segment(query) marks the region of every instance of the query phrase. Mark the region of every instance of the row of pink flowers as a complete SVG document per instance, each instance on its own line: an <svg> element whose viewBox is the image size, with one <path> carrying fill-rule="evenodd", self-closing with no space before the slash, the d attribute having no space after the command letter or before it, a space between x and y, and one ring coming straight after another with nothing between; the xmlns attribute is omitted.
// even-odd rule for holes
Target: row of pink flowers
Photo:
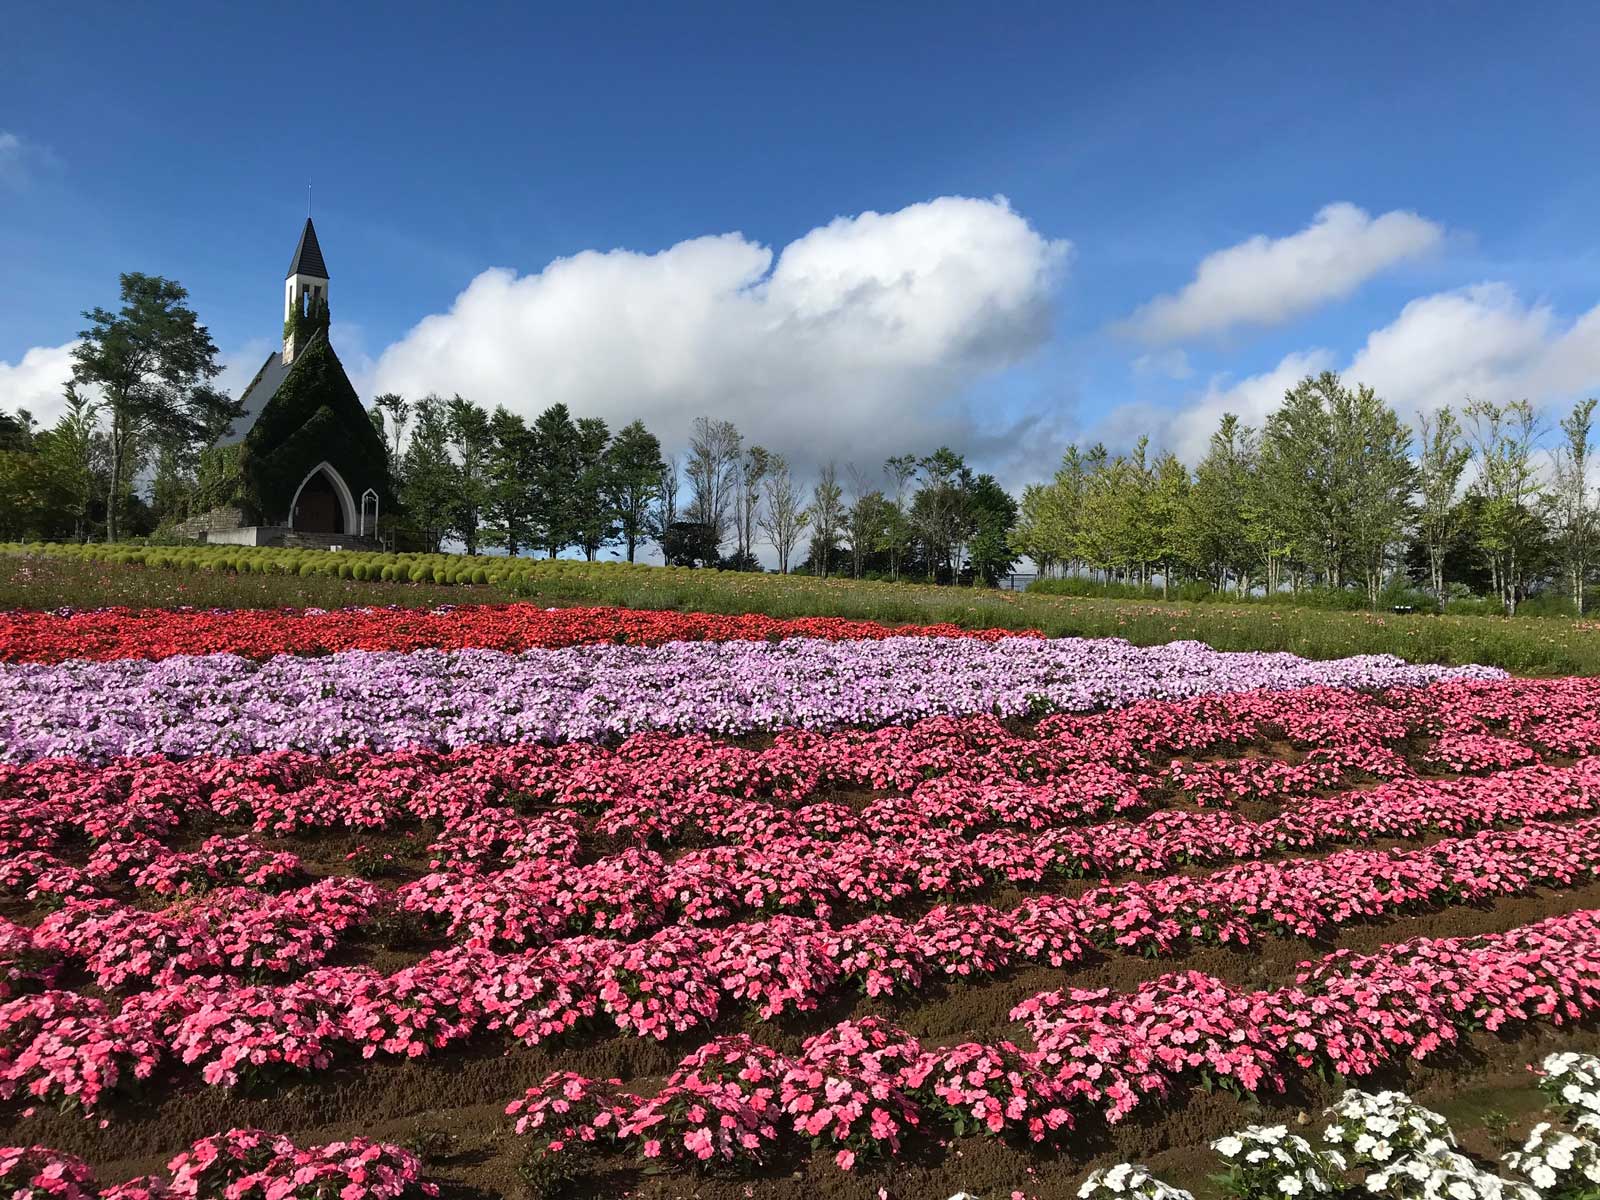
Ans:
<svg viewBox="0 0 1600 1200"><path fill-rule="evenodd" d="M1343 950L1308 965L1291 986L1243 992L1198 971L1164 976L1131 993L1073 990L1041 993L1018 1005L1012 1016L1026 1025L1037 1046L1030 1051L1008 1041L925 1048L906 1032L875 1018L845 1023L807 1040L798 1055L785 1055L742 1035L715 1039L688 1055L652 1097L633 1095L616 1080L593 1080L568 1072L553 1074L506 1107L516 1132L541 1154L560 1155L595 1147L620 1148L645 1160L752 1167L809 1138L835 1151L835 1162L846 1171L865 1158L896 1153L906 1132L925 1126L1039 1142L1059 1137L1086 1110L1118 1120L1143 1101L1198 1082L1219 1082L1246 1092L1282 1088L1291 1072L1324 1068L1358 1079L1399 1058L1427 1059L1472 1030L1580 1022L1600 1008L1600 911L1564 915L1492 937L1408 941L1362 957ZM235 1130L200 1142L170 1161L167 1175L101 1188L81 1160L40 1147L0 1149L0 1186L11 1192L73 1200L294 1194L278 1180L357 1200L432 1194L415 1157L396 1147L360 1140L307 1149L257 1130Z"/></svg>
<svg viewBox="0 0 1600 1200"><path fill-rule="evenodd" d="M705 796L650 801L662 822L618 824L624 804L589 824L569 809L525 817L508 808L485 807L463 816L427 846L436 872L401 890L406 908L447 918L453 932L482 920L507 925L501 899L557 928L573 926L623 934L671 920L702 922L762 911L831 913L836 905L880 906L931 896L957 898L996 885L1029 885L1056 878L1167 871L1182 865L1258 859L1282 853L1586 814L1600 808L1600 756L1567 767L1527 766L1488 776L1449 780L1406 778L1357 792L1292 800L1280 815L1258 822L1230 812L1168 811L1094 825L1053 827L1031 806L1039 833L1004 825L981 832L975 806L1014 798L1016 789L945 787L949 803L924 795L922 804L884 797L859 814L827 801L785 810L769 802ZM122 831L97 844L81 869L43 850L16 850L0 864L0 891L50 907L111 894L130 884L156 896L183 898L215 888L252 887L279 891L297 881L301 865L294 854L259 847L246 838L213 836L193 852L168 849L161 839L177 832L163 829L161 836ZM669 862L651 850L632 849L580 864L584 839L596 835L622 839L670 819L693 825L711 846L681 852Z"/></svg>
<svg viewBox="0 0 1600 1200"><path fill-rule="evenodd" d="M1200 877L1180 876L1095 889L1076 899L1044 894L1006 913L981 904L937 906L915 921L880 914L836 929L816 920L783 916L710 930L672 924L634 942L584 934L520 953L500 954L493 948L557 934L530 879L463 876L465 883L500 887L485 913L473 914L469 941L386 977L368 968L323 967L287 984L241 981L294 971L325 958L342 936L377 921L382 902L370 884L334 879L277 897L256 893L263 909L242 908L245 892L229 891L215 924L121 907L110 901L71 902L33 931L10 929L12 987L47 984L50 963L21 967L30 953L81 962L103 988L145 988L114 1006L76 993L31 990L0 1006L0 1095L94 1106L121 1082L149 1078L164 1061L197 1069L205 1083L236 1087L283 1070L322 1070L340 1053L423 1055L482 1031L502 1030L533 1044L605 1017L617 1031L659 1039L712 1023L729 1000L767 1017L810 1008L848 982L872 995L913 992L927 980L989 976L1020 960L1059 966L1082 957L1090 943L1131 953L1168 954L1193 943L1247 944L1262 935L1317 937L1348 923L1445 903L1467 903L1600 876L1600 817L1569 824L1482 833L1410 851L1348 851L1325 859L1251 864ZM623 937L642 931L632 901L586 908L595 925Z"/></svg>
<svg viewBox="0 0 1600 1200"><path fill-rule="evenodd" d="M1290 1074L1322 1068L1357 1079L1401 1058L1426 1059L1473 1030L1582 1021L1600 1009L1600 912L1572 913L1489 938L1408 941L1361 958L1342 950L1305 969L1291 986L1244 992L1199 971L1162 976L1131 993L1079 990L1041 993L1017 1006L1012 1018L1025 1023L1037 1046L1028 1051L1007 1040L925 1049L905 1031L873 1017L845 1023L808 1040L792 1058L740 1035L715 1039L687 1056L654 1097L625 1092L619 1080L594 1080L568 1071L552 1074L506 1107L517 1134L543 1156L616 1148L642 1159L755 1168L805 1138L834 1150L836 1164L847 1170L866 1157L894 1154L906 1129L931 1125L960 1134L980 1132L1034 1142L1058 1138L1087 1110L1119 1121L1141 1102L1201 1082L1247 1091L1283 1090Z"/></svg>
<svg viewBox="0 0 1600 1200"><path fill-rule="evenodd" d="M358 1138L302 1149L287 1137L253 1129L236 1129L198 1141L170 1161L165 1175L140 1177L115 1185L99 1185L91 1168L78 1157L43 1147L0 1147L0 1195L26 1200L284 1200L290 1197L336 1197L340 1200L401 1200L438 1195L437 1186L424 1180L418 1157L399 1146Z"/></svg>
<svg viewBox="0 0 1600 1200"><path fill-rule="evenodd" d="M60 759L0 767L0 853L139 833L159 837L204 821L248 822L261 833L283 834L326 828L386 830L434 820L453 826L487 808L547 806L588 816L594 833L644 844L741 842L754 833L879 834L931 827L963 832L994 828L1040 829L1131 810L1176 791L1208 807L1230 807L1243 797L1283 803L1360 778L1403 779L1414 773L1401 751L1422 738L1422 766L1478 773L1523 765L1544 752L1568 757L1600 751L1600 688L1591 681L1513 681L1367 694L1326 689L1217 696L1178 702L1152 702L1090 717L1049 717L1031 731L1013 731L991 717L940 718L867 732L784 732L761 750L706 736L638 735L613 748L593 745L470 747L455 751L349 752L325 758L297 751L219 758L124 760L102 767ZM1296 763L1261 757L1198 762L1195 758L1281 740L1303 752ZM892 791L860 812L805 802L829 789Z"/></svg>

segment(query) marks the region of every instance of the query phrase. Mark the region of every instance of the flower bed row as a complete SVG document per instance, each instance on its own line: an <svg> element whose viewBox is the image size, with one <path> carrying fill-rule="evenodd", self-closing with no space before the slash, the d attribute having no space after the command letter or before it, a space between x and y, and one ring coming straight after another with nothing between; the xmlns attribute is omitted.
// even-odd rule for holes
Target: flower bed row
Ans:
<svg viewBox="0 0 1600 1200"><path fill-rule="evenodd" d="M966 639L899 637L875 641L681 642L659 647L585 646L508 655L484 650L400 654L353 651L320 658L277 656L262 662L226 655L85 663L0 665L0 756L15 762L66 754L99 760L156 753L178 756L297 748L325 755L357 744L378 748L611 739L648 729L732 734L791 727L875 726L939 715L1021 716L1048 710L1083 711L1153 698L1313 686L1377 688L1503 676L1489 668L1412 666L1392 657L1368 656L1314 663L1288 654L1224 653L1190 642L1141 649L1116 639Z"/></svg>
<svg viewBox="0 0 1600 1200"><path fill-rule="evenodd" d="M0 662L58 663L69 660L162 659L178 655L234 654L257 659L279 654L322 655L351 650L388 651L487 649L511 653L602 643L654 646L677 641L869 640L907 636L992 640L1040 635L1006 630L966 630L950 624L891 626L872 621L824 617L782 619L755 614L727 615L613 608L549 608L522 603L422 609L358 608L338 610L226 610L112 609L64 612L0 611Z"/></svg>
<svg viewBox="0 0 1600 1200"><path fill-rule="evenodd" d="M1087 1111L1117 1122L1141 1102L1193 1084L1218 1082L1242 1091L1281 1089L1290 1073L1324 1069L1358 1079L1399 1058L1427 1059L1472 1030L1579 1022L1600 1009L1600 912L1571 913L1491 937L1411 940L1359 958L1342 951L1309 965L1289 987L1242 992L1198 971L1167 975L1127 994L1082 990L1040 993L1014 1010L1038 1044L1030 1051L1008 1041L925 1048L903 1030L875 1018L846 1022L810 1039L791 1057L740 1035L715 1039L687 1055L653 1097L626 1093L618 1080L594 1080L569 1072L554 1073L506 1107L517 1134L543 1157L616 1149L642 1159L752 1169L810 1140L835 1151L835 1162L847 1171L863 1159L896 1153L906 1132L921 1127L1039 1142L1060 1138ZM170 1175L100 1190L82 1161L38 1147L0 1149L0 1185L75 1199L215 1196L247 1176L343 1184L352 1200L426 1190L415 1158L394 1147L359 1140L306 1151L259 1131L237 1131L198 1143L169 1164ZM1378 1137L1358 1138L1351 1125L1394 1132L1377 1114L1342 1113L1354 1154L1376 1164Z"/></svg>
<svg viewBox="0 0 1600 1200"><path fill-rule="evenodd" d="M668 807L622 806L597 818L599 830L611 835L656 835L690 825L710 832L717 844L679 853L669 861L647 848L580 861L582 825L570 810L529 817L493 806L454 816L446 832L427 845L435 871L386 901L435 915L470 936L476 925L521 930L511 914L539 914L553 930L586 925L590 908L628 914L625 928L636 931L673 921L700 923L765 912L831 914L836 906L878 907L966 896L997 886L1033 886L1060 879L1167 871L1179 866L1257 860L1280 853L1582 816L1600 808L1600 756L1565 767L1533 767L1459 780L1404 780L1367 790L1298 800L1277 816L1258 822L1225 812L1170 811L1083 827L1058 826L1035 833L1004 824L1015 813L999 804L987 814L977 806L996 795L981 789L964 804L932 798L876 803L859 816L827 803L786 810L762 802L703 797ZM245 837L213 836L192 851L171 849L139 828L106 827L84 866L76 867L24 841L0 842L0 891L46 907L122 894L128 885L153 898L177 898L186 912L189 898L218 888L283 890L299 880L299 857L260 846Z"/></svg>
<svg viewBox="0 0 1600 1200"><path fill-rule="evenodd" d="M169 1161L166 1175L140 1177L115 1185L99 1185L90 1166L75 1156L42 1147L0 1147L0 1195L25 1200L141 1200L286 1200L290 1197L336 1197L340 1200L401 1200L438 1195L437 1186L424 1180L417 1156L399 1146L358 1138L302 1149L287 1137L253 1129L235 1129L202 1139Z"/></svg>
<svg viewBox="0 0 1600 1200"><path fill-rule="evenodd" d="M932 826L966 834L991 829L1045 830L1160 803L1173 790L1207 807L1229 807L1242 798L1268 799L1298 810L1319 790L1362 776L1391 780L1370 801L1395 818L1410 804L1453 803L1456 789L1436 779L1406 781L1413 770L1400 751L1431 738L1416 758L1426 768L1498 772L1543 754L1586 755L1600 749L1600 681L1511 681L1365 693L1319 688L1148 702L1087 717L1055 716L1021 733L991 717L937 718L870 731L782 731L760 750L701 735L639 734L612 748L592 744L468 746L449 752L352 750L325 758L298 750L230 757L120 759L102 766L66 758L0 765L0 851L171 834L211 822L248 824L275 836L328 828L387 830L435 820L456 828L439 851L448 859L481 858L496 845L516 858L530 852L523 830L546 830L550 822L515 818L514 812L553 808L577 818L576 834L658 845L737 844L783 836L909 835ZM1284 739L1305 753L1298 763L1260 757L1203 762L1188 757L1262 745ZM889 791L858 811L808 798L833 789Z"/></svg>
<svg viewBox="0 0 1600 1200"><path fill-rule="evenodd" d="M753 1007L763 1019L810 1009L847 982L872 995L915 992L926 980L980 978L1023 960L1059 966L1082 957L1090 943L1131 953L1166 954L1192 942L1247 944L1260 935L1316 937L1342 925L1440 903L1468 903L1600 875L1600 818L1571 825L1480 834L1405 853L1366 851L1097 889L1077 899L1042 895L1006 913L981 905L937 907L915 922L881 914L841 927L785 916L709 930L671 924L633 942L602 936L563 937L577 912L590 929L624 938L641 934L659 917L636 893L597 897L559 875L541 892L538 879L517 874L460 877L463 895L447 896L429 883L401 891L401 905L415 912L451 911L461 945L386 977L368 968L318 968L290 983L247 982L292 973L324 959L342 937L379 919L385 905L371 884L335 879L277 897L225 891L185 915L153 914L103 901L72 901L33 930L8 925L0 942L0 977L10 989L47 986L61 961L77 962L105 989L140 989L116 1006L78 993L30 990L0 1006L0 1095L96 1106L118 1083L149 1078L164 1060L196 1068L207 1083L234 1086L282 1071L324 1069L340 1049L416 1057L483 1031L504 1030L531 1045L606 1017L621 1032L660 1039L712 1022L727 1002Z"/></svg>
<svg viewBox="0 0 1600 1200"><path fill-rule="evenodd" d="M1054 1140L1087 1111L1117 1122L1140 1103L1197 1083L1219 1083L1244 1092L1282 1090L1290 1073L1323 1069L1358 1079L1399 1058L1427 1059L1474 1029L1503 1031L1522 1024L1569 1024L1600 1010L1600 913L1581 911L1484 939L1412 940L1359 959L1341 951L1310 967L1289 987L1243 992L1199 971L1164 976L1127 995L1101 990L1040 993L1017 1007L1012 1018L1026 1023L1038 1047L1028 1051L1007 1040L925 1049L906 1032L874 1018L843 1024L806 1042L799 1056L785 1056L741 1036L718 1038L689 1055L653 1098L624 1092L618 1082L554 1073L507 1107L517 1132L548 1156L606 1147L653 1159L752 1168L770 1161L807 1137L836 1151L838 1164L848 1170L863 1156L894 1153L905 1130L930 1124L957 1134L984 1132L1025 1141Z"/></svg>

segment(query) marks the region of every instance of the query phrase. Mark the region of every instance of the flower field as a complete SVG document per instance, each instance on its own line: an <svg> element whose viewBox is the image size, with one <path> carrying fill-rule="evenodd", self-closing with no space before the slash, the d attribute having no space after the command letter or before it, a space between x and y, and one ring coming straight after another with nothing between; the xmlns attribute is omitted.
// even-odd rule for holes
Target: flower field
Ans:
<svg viewBox="0 0 1600 1200"><path fill-rule="evenodd" d="M1449 1094L1528 1062L1537 1048L1600 1049L1600 680L1511 678L1491 669L1215 651L838 621L502 605L428 611L15 613L0 615L0 1111L17 1149L0 1151L0 1195L135 1196L665 1196L1065 1197L1117 1157L1183 1156L1267 1111L1294 1114L1396 1079Z"/></svg>

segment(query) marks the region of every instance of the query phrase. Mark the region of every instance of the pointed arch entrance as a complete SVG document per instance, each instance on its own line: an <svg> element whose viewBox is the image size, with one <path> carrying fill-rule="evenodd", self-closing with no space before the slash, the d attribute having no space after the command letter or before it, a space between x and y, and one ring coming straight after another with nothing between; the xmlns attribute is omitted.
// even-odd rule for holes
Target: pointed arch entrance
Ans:
<svg viewBox="0 0 1600 1200"><path fill-rule="evenodd" d="M328 462L324 461L313 468L302 481L296 492L290 508L290 528L297 532L331 534L354 533L358 527L359 518L353 496L346 482Z"/></svg>

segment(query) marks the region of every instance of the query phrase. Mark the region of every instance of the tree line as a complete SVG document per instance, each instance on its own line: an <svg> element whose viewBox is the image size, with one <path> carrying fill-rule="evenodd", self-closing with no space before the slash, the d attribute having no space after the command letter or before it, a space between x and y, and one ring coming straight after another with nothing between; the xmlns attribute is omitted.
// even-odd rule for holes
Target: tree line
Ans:
<svg viewBox="0 0 1600 1200"><path fill-rule="evenodd" d="M548 555L613 551L632 561L649 545L671 564L761 570L763 549L781 572L992 584L1027 556L1047 575L1151 589L1198 588L1236 595L1358 594L1374 605L1398 588L1421 587L1439 608L1457 596L1485 596L1511 614L1529 597L1561 597L1568 611L1583 612L1600 555L1600 514L1590 482L1595 400L1583 400L1549 429L1529 402L1472 401L1422 414L1413 429L1373 389L1327 373L1300 381L1258 428L1225 414L1195 468L1141 440L1129 453L1069 446L1053 479L1026 488L1020 503L951 448L894 456L866 470L826 462L803 480L780 453L747 441L732 421L696 419L680 456L665 455L659 438L637 420L617 428L556 403L532 419L462 398L378 396L369 411L387 453L392 493L380 530L395 548ZM215 388L217 350L179 284L153 275L121 275L119 309L86 311L60 418L45 429L26 412L0 413L0 538L66 540L169 535L174 525L221 502L204 457L238 415L238 404Z"/></svg>
<svg viewBox="0 0 1600 1200"><path fill-rule="evenodd" d="M1069 447L1053 480L1026 488L1013 544L1046 574L1084 576L1163 590L1191 582L1236 595L1359 591L1375 606L1386 589L1420 583L1441 610L1452 596L1489 595L1510 615L1530 594L1559 589L1574 612L1582 612L1600 546L1600 516L1589 480L1595 400L1581 400L1561 422L1553 445L1529 401L1500 404L1479 400L1424 413L1413 431L1372 389L1329 372L1300 381L1257 429L1225 414L1192 472L1171 453L1153 455L1145 438L1129 454L1110 454L1104 446Z"/></svg>
<svg viewBox="0 0 1600 1200"><path fill-rule="evenodd" d="M995 582L1016 561L1008 536L1018 514L1015 502L991 475L975 473L954 450L891 457L876 476L825 462L810 481L801 481L783 455L746 440L732 421L701 417L694 422L682 458L664 455L659 438L636 420L613 432L601 417L574 417L565 404L552 404L531 421L500 406L491 411L465 398L430 395L413 402L392 392L375 398L369 414L387 449L398 507L379 529L398 544L427 551L458 544L471 556L484 550L555 557L573 550L592 560L611 547L633 562L642 547L653 544L668 564L761 571L760 549L770 547L777 571L805 570L821 575Z"/></svg>

